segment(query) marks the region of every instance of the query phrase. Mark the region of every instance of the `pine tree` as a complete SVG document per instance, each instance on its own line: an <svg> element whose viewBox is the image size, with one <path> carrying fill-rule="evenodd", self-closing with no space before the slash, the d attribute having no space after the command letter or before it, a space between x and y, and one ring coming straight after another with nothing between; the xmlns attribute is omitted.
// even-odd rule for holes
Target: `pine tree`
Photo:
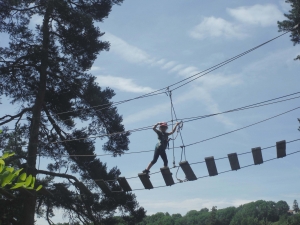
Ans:
<svg viewBox="0 0 300 225"><path fill-rule="evenodd" d="M297 213L299 212L299 208L297 200L294 200L293 205L293 211Z"/></svg>
<svg viewBox="0 0 300 225"><path fill-rule="evenodd" d="M210 213L209 221L209 225L217 225L217 206L213 206Z"/></svg>
<svg viewBox="0 0 300 225"><path fill-rule="evenodd" d="M114 154L114 156L121 155L128 149L129 139L129 133L125 133L122 118L112 104L111 99L114 95L114 91L108 88L103 89L95 82L96 78L87 72L91 67L97 56L102 51L109 50L109 43L101 41L102 32L95 24L104 20L109 14L113 5L122 3L122 0L1 0L0 5L0 32L10 36L8 47L0 47L0 95L6 96L19 110L13 115L5 115L0 118L0 126L14 123L20 132L20 138L28 142L28 147L20 149L25 154L23 166L27 173L35 175L41 174L45 176L40 182L54 195L50 196L33 196L29 193L18 200L22 213L14 215L18 223L24 225L33 225L35 212L50 221L54 208L62 208L68 217L85 224L113 224L113 215L118 208L124 219L130 224L134 224L145 216L145 210L138 205L134 194L128 193L113 193L107 196L101 192L94 181L99 179L113 180L121 174L116 167L108 170L105 163L94 156L86 157L69 156L65 158L61 155L95 155L95 140L87 138L92 135L102 135L108 133L122 132L120 134L102 137L103 150ZM37 166L37 155L53 160L48 166L48 170L40 170ZM8 145L4 136L9 134L9 129L3 128L3 134L0 138L0 149ZM42 22L33 28L30 23L33 17L39 17ZM110 182L110 187L114 190L121 189L115 182ZM80 129L77 124L83 121L84 127ZM57 177L64 178L64 182L57 182ZM94 106L105 105L103 109ZM69 170L75 175L67 174ZM66 173L60 173L64 168Z"/></svg>
<svg viewBox="0 0 300 225"><path fill-rule="evenodd" d="M289 12L289 13L283 15L288 19L283 21L278 21L279 32L283 32L287 31L292 30L291 35L290 33L291 41L292 41L294 45L299 44L300 44L300 0L285 0L285 2L291 5L291 9ZM295 60L300 60L300 55L298 55ZM292 29L297 25L298 25L297 29Z"/></svg>

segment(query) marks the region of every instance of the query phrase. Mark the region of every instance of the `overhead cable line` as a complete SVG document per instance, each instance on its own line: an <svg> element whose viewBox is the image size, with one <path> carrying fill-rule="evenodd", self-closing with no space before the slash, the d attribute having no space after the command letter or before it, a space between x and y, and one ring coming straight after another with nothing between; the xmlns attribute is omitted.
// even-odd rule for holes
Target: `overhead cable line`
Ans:
<svg viewBox="0 0 300 225"><path fill-rule="evenodd" d="M126 133L124 132L116 132L116 133L100 135L98 135L90 137L79 138L63 140L62 141L50 142L47 144L57 143L68 142L82 140L88 139L101 138L106 136L110 136L120 134ZM274 116L255 123L232 131L225 133L231 133L239 130L244 129L251 126L264 122L277 117L285 114L300 108L300 107L295 107L297 108L292 109ZM141 129L133 130L129 130L125 132L129 132L127 133L143 130L147 129L146 128L140 128ZM186 147L191 145L193 144L188 144L190 145L185 145ZM224 135L226 134L222 134L222 136Z"/></svg>
<svg viewBox="0 0 300 225"><path fill-rule="evenodd" d="M250 127L267 121L283 115L291 112L296 110L300 108L300 107L296 107L296 108L289 110L271 117L269 117L265 119L242 127L237 129L233 130L205 139L192 143L185 145L185 147L187 147L204 142L230 134ZM109 154L105 154L97 155L98 154L92 155L69 155L59 154L59 156L64 157L86 157L105 156ZM130 154L146 152L155 151L153 150L145 150L147 151L132 152L126 153L122 153L125 154ZM57 142L51 142L47 144L55 143L59 143ZM176 148L181 148L181 146L176 146L178 147L173 147ZM74 141L74 139L73 139L69 141ZM82 139L87 139L85 138L84 138ZM80 139L78 140L83 140L81 139ZM61 142L66 142L64 141L63 141ZM112 154L111 154L109 155L114 155Z"/></svg>
<svg viewBox="0 0 300 225"><path fill-rule="evenodd" d="M227 132L224 133L216 136L199 141L186 145L186 147L190 146L211 140L228 134L245 129L250 127L267 121L275 118L280 116L291 112L296 110L300 108L300 107L295 107L297 108L292 109L276 115L265 119L251 124L234 130Z"/></svg>
<svg viewBox="0 0 300 225"><path fill-rule="evenodd" d="M107 104L94 106L89 108L101 107L102 106L107 106L110 104L123 104L123 103L142 98L148 97L159 94L166 93L167 88L170 88L190 79L195 78L171 90L175 90L207 74L212 71L221 67L245 55L269 43L290 32L291 31L288 31L275 37L259 45L244 52L224 61L213 66L209 68L199 72L186 78L174 83L167 86L151 92L129 99L116 102L114 102ZM56 114L61 114L71 112L73 111L67 111L69 112L64 112L58 113ZM77 111L85 110L86 109L81 109L79 110L74 110ZM203 73L205 73L204 75L198 76L199 75ZM159 92L161 93L156 93Z"/></svg>
<svg viewBox="0 0 300 225"><path fill-rule="evenodd" d="M295 97L274 102L271 101L281 99L283 98L298 94L299 92L295 92L297 93L294 93L279 97L264 101L233 109L218 113L211 114L199 116L190 117L179 119L178 120L185 122L183 123L191 122L197 120L219 115L232 112L245 110L264 106L278 103L295 99L300 98L300 96ZM49 144L54 143L68 142L78 140L91 139L95 138L99 138L107 136L117 135L125 133L130 133L134 132L147 130L152 129L153 125L149 125L151 126L147 126L143 127L116 133L106 134L90 137L81 138L77 139L71 139L63 141L51 142L47 143ZM130 154L154 151L152 150L147 150L145 151L136 152L122 153L125 154ZM112 155L114 154L101 154L103 155L98 155L101 156ZM23 146L27 146L26 143L25 145L21 145ZM169 121L167 122L171 122L173 121ZM287 113L286 111L284 114ZM276 117L280 115L275 116ZM179 147L174 147L177 148Z"/></svg>
<svg viewBox="0 0 300 225"><path fill-rule="evenodd" d="M295 95L300 94L300 92L297 92L286 95L267 100L252 104L237 108L233 109L232 109L218 113L197 116L182 118L177 119L186 123L194 121L195 120L203 119L209 117L215 116L228 113L239 111L265 106L275 104L300 98L300 96L292 97L293 98L283 99L283 98L289 97ZM146 126L125 131L114 133L107 134L103 134L104 136L106 135L108 136L117 134L121 134L131 132L129 133L147 130L152 129L153 125L149 125L151 126ZM166 122L172 122L173 124L172 120L168 121ZM16 130L14 129L6 129L9 130ZM273 100L280 100L275 102L273 102L275 101ZM282 99L284 100L281 100L278 99Z"/></svg>
<svg viewBox="0 0 300 225"><path fill-rule="evenodd" d="M99 109L97 110L102 110L110 107L114 105L117 105L125 103L131 101L147 97L149 97L161 94L166 93L167 88L170 88L184 82L186 82L172 89L172 91L176 90L181 87L199 78L204 76L213 71L249 53L273 41L286 34L290 32L291 31L288 31L275 37L259 45L244 52L224 61L209 68L190 76L184 79L167 86L157 90L132 98L125 100L120 100L122 101L108 103L94 106L82 109L73 110L62 112L56 113L56 115L64 114L72 112L76 112L84 110L92 109L104 106L106 107ZM26 119L22 119L20 120L24 120Z"/></svg>

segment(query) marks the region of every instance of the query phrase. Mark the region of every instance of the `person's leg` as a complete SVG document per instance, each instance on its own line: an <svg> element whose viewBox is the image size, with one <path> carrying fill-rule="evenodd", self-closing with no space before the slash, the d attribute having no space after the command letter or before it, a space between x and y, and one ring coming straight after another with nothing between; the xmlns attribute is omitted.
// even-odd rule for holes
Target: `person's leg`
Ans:
<svg viewBox="0 0 300 225"><path fill-rule="evenodd" d="M152 166L157 162L159 155L159 148L156 146L154 153L153 160L149 163L148 167L147 167L145 172L149 171Z"/></svg>
<svg viewBox="0 0 300 225"><path fill-rule="evenodd" d="M161 150L160 155L164 163L164 166L167 167L168 165L168 161L167 157L166 152L165 150Z"/></svg>
<svg viewBox="0 0 300 225"><path fill-rule="evenodd" d="M146 169L147 170L149 171L154 164L152 164L152 161L151 161Z"/></svg>

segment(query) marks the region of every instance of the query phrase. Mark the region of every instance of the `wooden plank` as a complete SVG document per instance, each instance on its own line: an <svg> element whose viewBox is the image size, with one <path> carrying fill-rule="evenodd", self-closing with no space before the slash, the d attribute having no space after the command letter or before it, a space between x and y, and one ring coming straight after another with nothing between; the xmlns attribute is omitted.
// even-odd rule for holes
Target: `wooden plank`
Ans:
<svg viewBox="0 0 300 225"><path fill-rule="evenodd" d="M281 140L283 141L276 142L277 156L277 158L282 158L286 156L286 142L285 140Z"/></svg>
<svg viewBox="0 0 300 225"><path fill-rule="evenodd" d="M230 153L232 154L228 154L228 157L231 167L232 170L239 170L240 168L240 166L238 158L237 153Z"/></svg>
<svg viewBox="0 0 300 225"><path fill-rule="evenodd" d="M218 174L214 158L213 156L209 157L206 157L205 160L209 174L209 176L214 176L218 175Z"/></svg>
<svg viewBox="0 0 300 225"><path fill-rule="evenodd" d="M263 163L263 159L261 149L260 147L255 147L257 148L252 148L252 153L255 166L256 165L262 164Z"/></svg>
<svg viewBox="0 0 300 225"><path fill-rule="evenodd" d="M132 190L125 177L120 177L117 179L119 184L123 190L123 191L127 192L132 191Z"/></svg>
<svg viewBox="0 0 300 225"><path fill-rule="evenodd" d="M111 192L110 188L108 186L104 180L97 180L99 181L95 181L102 191L106 194L110 194Z"/></svg>
<svg viewBox="0 0 300 225"><path fill-rule="evenodd" d="M194 173L191 167L188 162L189 161L183 161L179 163L179 164L186 176L187 181L188 180L191 181L197 180L197 178Z"/></svg>
<svg viewBox="0 0 300 225"><path fill-rule="evenodd" d="M170 171L169 167L163 167L161 168L160 169L160 170L167 186L170 186L174 184L174 179L173 181L172 173Z"/></svg>
<svg viewBox="0 0 300 225"><path fill-rule="evenodd" d="M151 177L147 174L143 173L139 173L138 175L142 183L146 190L147 189L153 189L153 186L149 178Z"/></svg>

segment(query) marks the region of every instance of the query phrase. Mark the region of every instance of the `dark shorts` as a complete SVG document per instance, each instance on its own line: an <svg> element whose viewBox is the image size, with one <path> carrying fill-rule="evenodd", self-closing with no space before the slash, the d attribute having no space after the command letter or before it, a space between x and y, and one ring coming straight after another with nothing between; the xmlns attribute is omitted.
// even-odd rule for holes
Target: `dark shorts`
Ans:
<svg viewBox="0 0 300 225"><path fill-rule="evenodd" d="M153 164L155 164L157 161L160 155L164 163L164 166L167 166L168 165L168 161L165 149L167 148L164 148L161 146L157 144L155 148L153 160L150 162Z"/></svg>

